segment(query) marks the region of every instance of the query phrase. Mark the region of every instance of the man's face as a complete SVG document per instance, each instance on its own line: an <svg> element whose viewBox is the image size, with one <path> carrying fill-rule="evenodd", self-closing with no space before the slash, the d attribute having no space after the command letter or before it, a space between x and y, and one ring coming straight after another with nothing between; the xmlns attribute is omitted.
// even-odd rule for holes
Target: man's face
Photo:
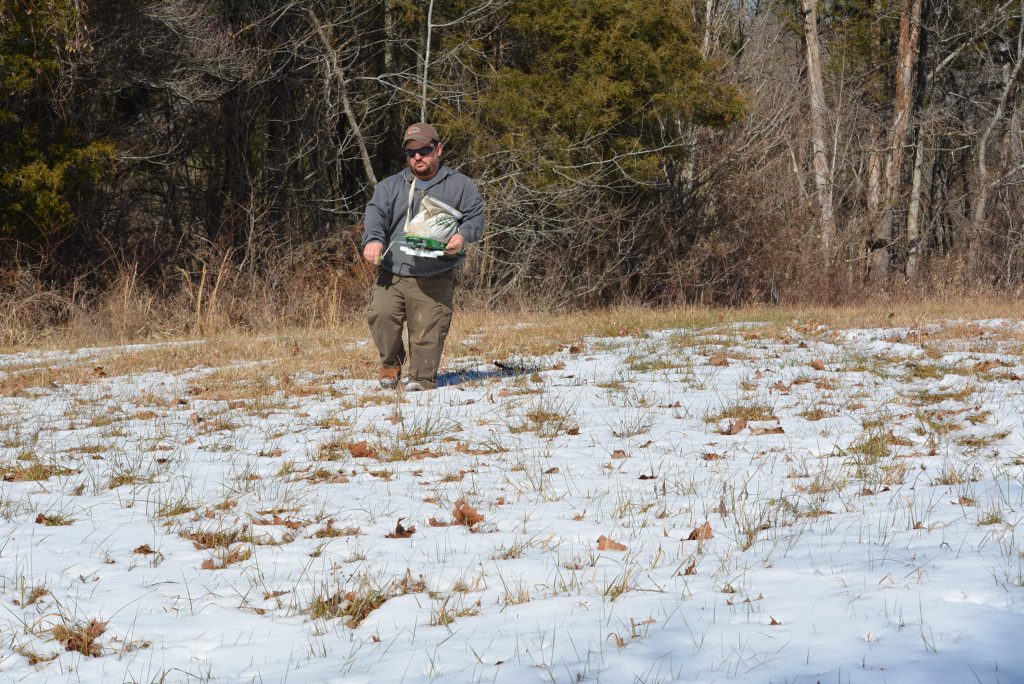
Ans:
<svg viewBox="0 0 1024 684"><path fill-rule="evenodd" d="M414 140L408 140L405 145L405 151L408 165L415 177L422 180L429 180L438 172L442 151L442 147L440 143L425 144Z"/></svg>

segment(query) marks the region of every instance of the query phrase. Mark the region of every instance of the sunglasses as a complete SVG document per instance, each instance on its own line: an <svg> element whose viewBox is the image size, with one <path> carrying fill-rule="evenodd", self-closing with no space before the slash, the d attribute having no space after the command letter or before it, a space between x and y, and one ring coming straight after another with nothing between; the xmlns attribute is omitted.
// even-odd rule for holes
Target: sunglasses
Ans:
<svg viewBox="0 0 1024 684"><path fill-rule="evenodd" d="M410 159L414 158L417 154L421 157L426 157L432 155L436 149L436 145L428 145L421 148L413 149L405 148L405 155Z"/></svg>

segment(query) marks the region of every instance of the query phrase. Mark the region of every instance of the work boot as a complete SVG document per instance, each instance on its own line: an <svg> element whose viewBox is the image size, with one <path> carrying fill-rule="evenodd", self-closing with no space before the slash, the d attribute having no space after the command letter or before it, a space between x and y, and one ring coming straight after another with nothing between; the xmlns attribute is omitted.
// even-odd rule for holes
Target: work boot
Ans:
<svg viewBox="0 0 1024 684"><path fill-rule="evenodd" d="M379 376L379 384L382 389L395 389L399 386L400 368L396 367L382 367Z"/></svg>

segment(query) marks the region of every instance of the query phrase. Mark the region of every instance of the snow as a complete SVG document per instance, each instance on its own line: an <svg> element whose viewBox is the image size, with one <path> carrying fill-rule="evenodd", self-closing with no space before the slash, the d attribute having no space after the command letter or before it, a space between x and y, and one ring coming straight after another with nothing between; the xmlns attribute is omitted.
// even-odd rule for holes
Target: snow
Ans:
<svg viewBox="0 0 1024 684"><path fill-rule="evenodd" d="M1013 682L1024 681L1024 650L1016 644L1024 624L1024 559L1019 526L1024 508L1024 385L1018 376L1024 325L1002 320L936 324L916 330L793 328L779 332L754 324L597 339L546 357L516 358L512 374L475 358L452 359L439 391L410 394L381 393L371 381L307 372L300 379L311 391L267 390L267 395L212 398L198 389L212 381L227 397L233 389L214 369L134 373L24 391L0 399L0 681L421 682ZM124 348L0 356L0 368L99 362ZM54 627L83 625L106 622L92 656L77 651ZM485 518L469 526L451 523L460 500ZM50 477L25 476L32 465L50 467ZM260 365L238 364L239 374L261 375ZM707 522L714 536L689 540ZM600 536L625 547L598 549Z"/></svg>

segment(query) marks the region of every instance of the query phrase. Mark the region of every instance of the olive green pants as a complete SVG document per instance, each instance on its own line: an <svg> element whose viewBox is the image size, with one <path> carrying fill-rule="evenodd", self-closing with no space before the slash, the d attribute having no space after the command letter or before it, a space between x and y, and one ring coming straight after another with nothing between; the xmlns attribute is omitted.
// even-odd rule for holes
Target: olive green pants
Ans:
<svg viewBox="0 0 1024 684"><path fill-rule="evenodd" d="M381 366L385 368L396 368L405 365L407 355L403 337L403 327L407 324L409 342L408 359L408 376L426 389L436 388L438 368L452 319L455 269L424 277L401 277L383 270L379 270L368 313L368 321L372 338L380 354Z"/></svg>

